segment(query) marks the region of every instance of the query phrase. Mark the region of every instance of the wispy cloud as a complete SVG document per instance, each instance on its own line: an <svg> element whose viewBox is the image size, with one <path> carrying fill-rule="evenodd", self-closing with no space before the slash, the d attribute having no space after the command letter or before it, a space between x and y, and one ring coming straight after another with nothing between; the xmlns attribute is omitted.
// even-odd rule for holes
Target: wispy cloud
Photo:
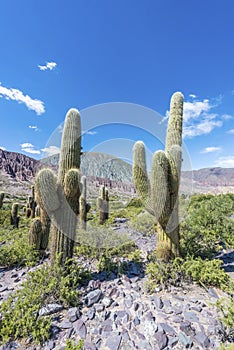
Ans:
<svg viewBox="0 0 234 350"><path fill-rule="evenodd" d="M229 114L224 114L221 116L223 120L229 120L233 119L233 116Z"/></svg>
<svg viewBox="0 0 234 350"><path fill-rule="evenodd" d="M35 131L36 132L40 130L36 125L30 125L28 126L30 130L31 129Z"/></svg>
<svg viewBox="0 0 234 350"><path fill-rule="evenodd" d="M215 128L223 126L223 120L226 117L220 117L217 113L213 113L211 110L217 106L220 102L220 97L213 102L208 99L198 100L197 99L191 102L186 100L184 103L183 122L184 120L183 137L186 138L194 138L192 137L208 134Z"/></svg>
<svg viewBox="0 0 234 350"><path fill-rule="evenodd" d="M5 99L17 101L19 103L24 103L27 107L29 109L34 111L39 115L40 115L45 112L44 103L41 101L37 99L33 99L29 96L28 95L24 95L23 92L17 89L13 88L7 88L1 85L1 82L0 84L0 97L4 97Z"/></svg>
<svg viewBox="0 0 234 350"><path fill-rule="evenodd" d="M59 133L62 133L63 132L64 124L60 124L57 129Z"/></svg>
<svg viewBox="0 0 234 350"><path fill-rule="evenodd" d="M45 148L44 148L40 151L44 152L45 156L50 156L60 153L60 148L56 146L50 146Z"/></svg>
<svg viewBox="0 0 234 350"><path fill-rule="evenodd" d="M220 157L216 160L215 165L216 166L221 167L230 168L234 167L234 156L223 156L225 157Z"/></svg>
<svg viewBox="0 0 234 350"><path fill-rule="evenodd" d="M222 148L220 147L208 147L204 148L201 152L202 153L207 153L218 152L222 150Z"/></svg>
<svg viewBox="0 0 234 350"><path fill-rule="evenodd" d="M229 134L234 134L234 129L231 129L226 132Z"/></svg>
<svg viewBox="0 0 234 350"><path fill-rule="evenodd" d="M41 153L40 150L36 150L34 145L30 143L26 142L27 143L24 143L20 145L21 147L21 151L22 151L32 154L39 154Z"/></svg>
<svg viewBox="0 0 234 350"><path fill-rule="evenodd" d="M83 134L90 135L96 135L97 133L97 131L88 131Z"/></svg>
<svg viewBox="0 0 234 350"><path fill-rule="evenodd" d="M5 150L7 149L3 146L0 146L0 149L4 151Z"/></svg>
<svg viewBox="0 0 234 350"><path fill-rule="evenodd" d="M38 65L38 68L42 71L51 70L55 69L55 68L57 65L57 63L53 62L46 62L46 65Z"/></svg>
<svg viewBox="0 0 234 350"><path fill-rule="evenodd" d="M198 97L194 94L189 94L189 97L194 98Z"/></svg>

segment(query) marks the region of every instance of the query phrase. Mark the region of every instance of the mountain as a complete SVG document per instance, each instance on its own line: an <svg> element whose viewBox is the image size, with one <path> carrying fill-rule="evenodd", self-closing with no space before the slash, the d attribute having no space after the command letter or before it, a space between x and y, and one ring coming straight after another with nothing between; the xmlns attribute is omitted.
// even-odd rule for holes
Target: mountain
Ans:
<svg viewBox="0 0 234 350"><path fill-rule="evenodd" d="M129 163L110 155L101 153L89 152L81 155L81 173L87 176L89 190L89 194L96 196L98 188L101 184L105 184L109 188L112 193L124 192L130 195L135 195L135 190L132 181L132 167ZM30 188L34 181L35 175L40 168L45 167L50 167L57 173L59 158L59 154L54 155L39 161L19 153L4 151L0 149L0 190L14 194L24 194L28 193ZM234 193L234 168L206 168L204 169L189 171L183 171L181 178L181 192L186 193L212 193L216 194L230 192Z"/></svg>
<svg viewBox="0 0 234 350"><path fill-rule="evenodd" d="M128 183L132 183L132 166L128 163L120 159L115 157L108 154L92 152L84 152L81 156L81 167L80 169L82 174L91 177L105 178L114 181ZM59 154L54 155L42 160L42 163L55 169L58 167L59 159Z"/></svg>

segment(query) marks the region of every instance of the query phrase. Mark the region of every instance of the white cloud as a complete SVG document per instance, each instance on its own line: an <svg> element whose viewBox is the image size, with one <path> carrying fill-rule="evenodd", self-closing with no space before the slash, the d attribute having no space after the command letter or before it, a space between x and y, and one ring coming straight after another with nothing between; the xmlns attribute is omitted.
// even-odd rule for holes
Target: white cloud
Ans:
<svg viewBox="0 0 234 350"><path fill-rule="evenodd" d="M47 70L51 70L55 69L55 68L57 65L57 63L53 62L46 62L46 65L38 65L38 68L43 71Z"/></svg>
<svg viewBox="0 0 234 350"><path fill-rule="evenodd" d="M216 166L221 167L230 168L234 167L234 156L226 156L224 157L220 157L216 160L215 165Z"/></svg>
<svg viewBox="0 0 234 350"><path fill-rule="evenodd" d="M39 131L39 128L35 125L31 126L33 125L29 125L29 128L34 130L35 131Z"/></svg>
<svg viewBox="0 0 234 350"><path fill-rule="evenodd" d="M194 98L198 97L194 94L189 94L189 97Z"/></svg>
<svg viewBox="0 0 234 350"><path fill-rule="evenodd" d="M226 132L229 134L234 134L234 129L231 129Z"/></svg>
<svg viewBox="0 0 234 350"><path fill-rule="evenodd" d="M0 82L0 97L3 97L8 100L14 100L18 102L19 103L23 103L26 105L28 109L35 111L38 115L40 115L45 112L44 103L41 101L36 99L32 99L30 96L26 95L23 94L23 92L17 89L13 88L7 88L2 86Z"/></svg>
<svg viewBox="0 0 234 350"><path fill-rule="evenodd" d="M183 113L183 119L185 123L192 119L198 119L203 113L207 113L212 107L212 106L207 98L202 101L184 102Z"/></svg>
<svg viewBox="0 0 234 350"><path fill-rule="evenodd" d="M205 153L218 152L222 150L222 148L220 147L208 147L204 148L201 152L201 153Z"/></svg>
<svg viewBox="0 0 234 350"><path fill-rule="evenodd" d="M208 134L216 127L220 127L223 125L222 121L216 120L211 120L207 119L206 121L205 119L199 123L187 126L185 125L183 129L183 137L186 138L186 137L190 138L201 135Z"/></svg>
<svg viewBox="0 0 234 350"><path fill-rule="evenodd" d="M204 99L200 101L199 100L195 100L191 102L186 101L184 102L183 117L183 138L191 138L197 136L208 134L216 127L221 127L223 124L222 118L216 113L214 113L211 111L220 101L221 97L218 97L215 101L215 103L211 103L209 99ZM191 93L190 97L196 98L196 96Z"/></svg>
<svg viewBox="0 0 234 350"><path fill-rule="evenodd" d="M97 134L97 131L88 131L83 134L89 135L93 135Z"/></svg>
<svg viewBox="0 0 234 350"><path fill-rule="evenodd" d="M45 153L45 156L50 156L60 153L60 148L56 146L51 146L47 147L40 150Z"/></svg>
<svg viewBox="0 0 234 350"><path fill-rule="evenodd" d="M21 147L21 151L22 151L32 154L39 154L41 153L40 150L36 150L34 145L30 143L24 143L20 145Z"/></svg>
<svg viewBox="0 0 234 350"><path fill-rule="evenodd" d="M223 114L222 117L223 120L229 120L233 119L233 116L228 114Z"/></svg>
<svg viewBox="0 0 234 350"><path fill-rule="evenodd" d="M6 148L2 146L0 146L0 149L4 151L5 149L6 151Z"/></svg>

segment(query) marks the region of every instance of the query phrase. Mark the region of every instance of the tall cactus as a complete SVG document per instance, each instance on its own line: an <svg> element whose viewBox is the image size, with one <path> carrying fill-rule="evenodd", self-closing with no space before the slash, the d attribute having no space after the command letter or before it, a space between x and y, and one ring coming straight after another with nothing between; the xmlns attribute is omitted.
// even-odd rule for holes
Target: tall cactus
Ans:
<svg viewBox="0 0 234 350"><path fill-rule="evenodd" d="M18 203L13 203L11 211L11 215L10 222L13 227L13 228L17 228L18 230L19 224L20 216L18 216Z"/></svg>
<svg viewBox="0 0 234 350"><path fill-rule="evenodd" d="M70 109L66 115L62 138L58 178L50 169L42 169L37 175L35 184L36 198L41 208L45 210L52 219L51 238L51 258L52 264L55 260L56 254L62 253L62 264L68 258L72 257L75 237L76 233L77 217L79 210L80 184L80 174L79 170L80 164L81 142L81 129L79 112L75 109Z"/></svg>
<svg viewBox="0 0 234 350"><path fill-rule="evenodd" d="M0 209L1 209L3 204L4 196L5 195L4 192L0 192Z"/></svg>
<svg viewBox="0 0 234 350"><path fill-rule="evenodd" d="M97 209L99 212L99 223L102 224L108 219L109 215L109 195L108 191L105 186L101 186L99 192L99 196L97 199Z"/></svg>
<svg viewBox="0 0 234 350"><path fill-rule="evenodd" d="M147 172L146 164L145 147L143 142L139 141L135 143L133 150L133 177L136 190L147 211L154 215L157 221L158 241L168 241L173 256L180 256L180 245L178 211L178 193L182 158L181 156L182 134L183 104L183 96L179 91L172 95L170 106L170 115L167 130L165 151L158 151L154 153L152 163L151 180L149 180Z"/></svg>

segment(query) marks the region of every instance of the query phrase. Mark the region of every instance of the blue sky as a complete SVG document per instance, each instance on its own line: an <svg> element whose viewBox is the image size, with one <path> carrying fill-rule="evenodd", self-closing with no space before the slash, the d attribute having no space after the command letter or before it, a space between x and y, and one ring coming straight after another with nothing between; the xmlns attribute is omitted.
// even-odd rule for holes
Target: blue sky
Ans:
<svg viewBox="0 0 234 350"><path fill-rule="evenodd" d="M95 0L38 1L22 0L1 0L0 5L0 30L1 34L0 55L0 147L12 151L21 152L39 159L47 151L52 152L57 151L58 145L54 144L52 135L59 132L62 123L69 108L73 107L81 110L81 121L84 128L83 147L85 151L100 150L130 159L132 144L138 139L143 139L151 153L161 146L157 138L160 129L158 119L167 115L171 95L176 91L181 91L184 95L184 142L193 169L215 166L234 167L234 48L233 44L234 30L234 0L217 1L159 0ZM103 114L110 102L121 102L129 108L129 103L144 106L149 112L146 117L141 106L134 122L127 112L124 116L117 116L111 108L108 116L92 114L91 106L103 104ZM153 136L148 133L152 130Z"/></svg>

